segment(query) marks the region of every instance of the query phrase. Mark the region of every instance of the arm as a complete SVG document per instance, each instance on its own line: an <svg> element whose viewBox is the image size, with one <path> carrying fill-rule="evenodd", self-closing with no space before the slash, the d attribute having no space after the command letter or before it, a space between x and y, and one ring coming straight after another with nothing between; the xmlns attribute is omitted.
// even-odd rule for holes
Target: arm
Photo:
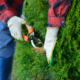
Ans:
<svg viewBox="0 0 80 80"><path fill-rule="evenodd" d="M18 4L19 5L20 4L21 6L24 0L11 0L13 1L5 0L0 0L0 20L2 20L5 24L11 17L15 16L17 11L16 10L18 7L15 8L15 5ZM9 3L13 5L11 5L7 4Z"/></svg>
<svg viewBox="0 0 80 80"><path fill-rule="evenodd" d="M59 30L59 26L60 27L65 25L65 17L69 8L71 4L71 0L49 0L50 7L48 13L48 26L45 38L44 47L44 48L46 52L47 62L48 60L49 65L52 65L53 61L53 54L57 39L57 35Z"/></svg>
<svg viewBox="0 0 80 80"><path fill-rule="evenodd" d="M49 0L50 7L48 13L48 26L51 27L60 27L65 25L65 17L69 8L71 5L71 0Z"/></svg>

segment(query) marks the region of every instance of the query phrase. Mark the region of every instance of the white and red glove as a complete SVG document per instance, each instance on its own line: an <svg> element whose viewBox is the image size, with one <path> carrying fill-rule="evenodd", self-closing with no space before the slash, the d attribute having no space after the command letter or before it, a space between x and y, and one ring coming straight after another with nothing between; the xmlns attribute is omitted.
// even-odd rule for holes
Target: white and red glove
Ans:
<svg viewBox="0 0 80 80"><path fill-rule="evenodd" d="M44 48L46 52L47 62L48 60L49 65L52 65L53 59L53 51L57 40L57 36L59 29L59 27L56 27L52 28L47 28L46 36L45 37Z"/></svg>

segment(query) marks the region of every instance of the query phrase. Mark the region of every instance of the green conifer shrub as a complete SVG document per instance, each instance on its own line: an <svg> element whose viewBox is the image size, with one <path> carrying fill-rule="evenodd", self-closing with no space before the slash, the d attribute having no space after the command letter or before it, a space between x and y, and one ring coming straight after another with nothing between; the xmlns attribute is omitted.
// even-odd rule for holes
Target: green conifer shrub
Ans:
<svg viewBox="0 0 80 80"><path fill-rule="evenodd" d="M53 53L54 53L54 57L53 64L52 66L49 66L46 59L46 56L40 53L41 52L34 53L32 45L30 43L18 41L16 39L17 44L16 49L15 59L16 63L17 63L15 67L16 67L16 75L18 76L18 80L80 80L80 4L79 0L73 0L72 5L68 12L66 19L66 25L64 27L60 28L60 30L58 34L58 40L55 49ZM27 23L31 25L34 29L36 34L34 35L37 37L39 37L44 43L44 39L47 25L47 14L49 6L48 4L48 0L25 0L25 3L28 2L28 6L25 6L24 8L24 12L27 12L27 17L26 19ZM26 33L26 31L23 32Z"/></svg>

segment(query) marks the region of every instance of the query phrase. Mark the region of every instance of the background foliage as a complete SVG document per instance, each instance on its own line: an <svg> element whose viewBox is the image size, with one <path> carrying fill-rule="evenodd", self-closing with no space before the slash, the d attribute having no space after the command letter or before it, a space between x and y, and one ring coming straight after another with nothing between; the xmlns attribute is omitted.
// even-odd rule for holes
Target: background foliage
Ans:
<svg viewBox="0 0 80 80"><path fill-rule="evenodd" d="M16 63L17 63L15 67L16 67L16 75L18 76L18 80L80 80L80 4L79 0L73 0L72 5L68 12L66 19L66 25L60 29L58 36L58 40L54 51L54 57L53 64L52 66L48 66L47 59L46 61L46 56L40 53L41 52L34 53L34 52L30 43L23 42L19 41L16 40L17 44L16 49L15 59ZM35 36L38 37L44 42L45 32L46 32L47 20L47 14L49 6L48 4L48 0L25 0L25 3L28 2L28 6L25 6L24 9L25 14L27 12L26 16L27 16L26 20L28 24L30 24L35 30Z"/></svg>

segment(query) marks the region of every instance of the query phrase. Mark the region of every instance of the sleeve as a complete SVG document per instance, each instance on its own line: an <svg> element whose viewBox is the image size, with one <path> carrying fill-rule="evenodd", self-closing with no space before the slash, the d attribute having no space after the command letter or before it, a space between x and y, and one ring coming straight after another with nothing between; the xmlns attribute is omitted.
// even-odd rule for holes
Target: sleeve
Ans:
<svg viewBox="0 0 80 80"><path fill-rule="evenodd" d="M11 11L6 2L6 0L1 0L0 7L0 20L2 20L5 24L9 19L10 18L15 15L14 14L12 11Z"/></svg>
<svg viewBox="0 0 80 80"><path fill-rule="evenodd" d="M6 24L9 19L14 16L16 15L14 14L17 14L19 10L20 9L22 8L19 8L23 6L19 6L23 4L24 0L10 0L12 1L8 0L0 0L0 20L1 20ZM9 6L8 4L9 2ZM7 2L8 2L8 3L7 4Z"/></svg>
<svg viewBox="0 0 80 80"><path fill-rule="evenodd" d="M73 0L49 0L50 7L48 11L48 26L51 27L60 27L65 25L65 17L67 14L67 12L70 6L71 6L71 1Z"/></svg>

